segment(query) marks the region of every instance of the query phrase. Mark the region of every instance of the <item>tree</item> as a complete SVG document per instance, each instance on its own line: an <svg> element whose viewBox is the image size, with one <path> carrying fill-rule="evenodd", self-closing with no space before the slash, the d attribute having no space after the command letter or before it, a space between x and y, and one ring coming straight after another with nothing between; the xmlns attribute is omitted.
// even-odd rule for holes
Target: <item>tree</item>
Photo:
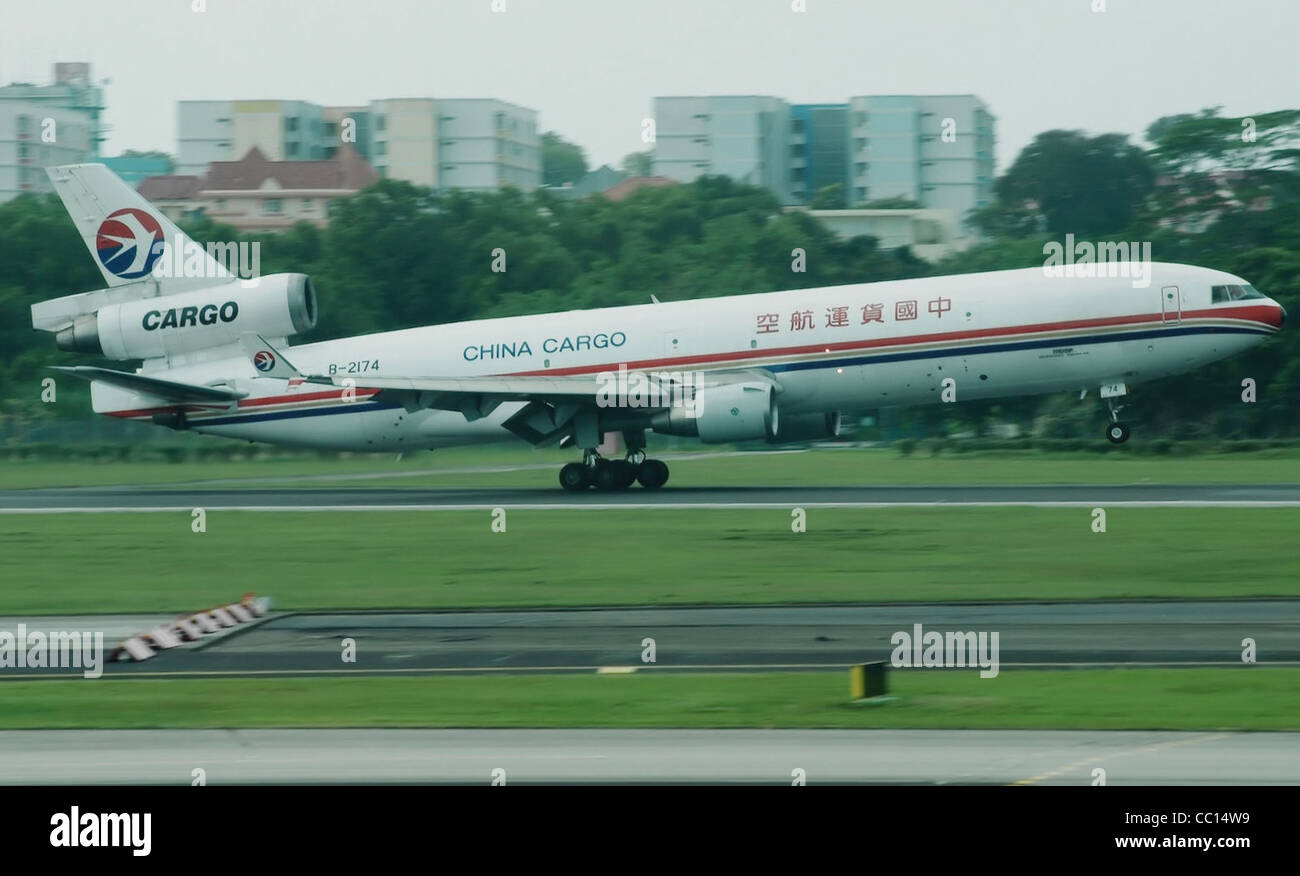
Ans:
<svg viewBox="0 0 1300 876"><path fill-rule="evenodd" d="M817 190L809 205L813 209L826 210L843 209L846 205L843 183L833 183Z"/></svg>
<svg viewBox="0 0 1300 876"><path fill-rule="evenodd" d="M576 182L588 172L588 165L584 150L579 146L565 140L557 133L550 131L541 134L541 151L542 181L544 185L557 186Z"/></svg>
<svg viewBox="0 0 1300 876"><path fill-rule="evenodd" d="M997 196L1002 205L1013 210L1029 208L1043 214L1047 231L1056 235L1072 233L1082 236L1119 233L1129 225L1154 185L1155 171L1145 152L1121 134L1106 134L1091 138L1081 131L1053 130L1040 134L1022 151L1008 171L996 183Z"/></svg>
<svg viewBox="0 0 1300 876"><path fill-rule="evenodd" d="M633 152L625 155L620 164L620 170L632 176L648 176L652 174L653 157L651 150L642 152Z"/></svg>
<svg viewBox="0 0 1300 876"><path fill-rule="evenodd" d="M164 173L171 173L174 166L174 160L171 155L160 150L127 150L122 153L120 157L125 158L161 159L166 161L167 165L167 169Z"/></svg>
<svg viewBox="0 0 1300 876"><path fill-rule="evenodd" d="M1295 203L1299 195L1296 170L1300 165L1300 111L1286 110L1241 117L1221 117L1217 106L1197 113L1162 117L1147 127L1146 138L1154 145L1151 154L1162 178L1149 207L1152 216L1172 220L1172 224L1195 227L1226 212L1256 206L1262 202Z"/></svg>
<svg viewBox="0 0 1300 876"><path fill-rule="evenodd" d="M1203 109L1199 114L1181 114L1159 118L1147 128L1146 137L1153 145L1152 158L1163 173L1182 174L1222 170L1239 171L1294 170L1300 157L1300 110L1285 110L1240 117L1220 117L1218 107Z"/></svg>

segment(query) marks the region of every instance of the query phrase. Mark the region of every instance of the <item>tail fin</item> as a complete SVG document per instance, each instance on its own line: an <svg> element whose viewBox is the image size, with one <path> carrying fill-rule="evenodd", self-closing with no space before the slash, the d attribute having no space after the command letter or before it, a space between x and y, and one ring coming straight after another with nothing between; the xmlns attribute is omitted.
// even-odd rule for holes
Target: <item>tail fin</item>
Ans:
<svg viewBox="0 0 1300 876"><path fill-rule="evenodd" d="M159 295L215 285L231 275L219 262L184 234L156 207L147 201L102 164L79 164L50 167L46 169L53 185L110 288L157 278ZM187 267L183 270L155 270L156 263L165 258ZM194 259L198 259L203 271L196 271Z"/></svg>

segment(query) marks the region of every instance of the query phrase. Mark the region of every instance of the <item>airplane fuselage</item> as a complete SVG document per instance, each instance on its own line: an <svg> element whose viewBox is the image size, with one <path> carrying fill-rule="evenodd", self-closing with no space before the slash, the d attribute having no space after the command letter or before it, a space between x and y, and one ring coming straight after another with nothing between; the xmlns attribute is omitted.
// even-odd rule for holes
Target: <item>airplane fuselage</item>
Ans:
<svg viewBox="0 0 1300 876"><path fill-rule="evenodd" d="M243 355L169 367L167 378L192 383L222 382L249 395L233 403L142 408L139 396L105 384L93 383L95 411L123 418L149 419L161 410L184 409L188 429L226 437L297 446L368 451L414 449L514 438L502 425L523 403L507 402L482 419L470 420L457 411L407 409L367 389L367 378L394 376L482 377L492 375L563 377L629 370L709 373L752 371L776 382L781 415L999 398L1140 383L1187 371L1246 349L1281 328L1282 308L1264 296L1214 303L1210 288L1225 285L1250 288L1242 278L1195 266L1154 263L1147 286L1137 287L1129 276L1053 277L1039 268L744 295L483 320L356 336L287 348L300 372L355 381L341 387L262 377Z"/></svg>

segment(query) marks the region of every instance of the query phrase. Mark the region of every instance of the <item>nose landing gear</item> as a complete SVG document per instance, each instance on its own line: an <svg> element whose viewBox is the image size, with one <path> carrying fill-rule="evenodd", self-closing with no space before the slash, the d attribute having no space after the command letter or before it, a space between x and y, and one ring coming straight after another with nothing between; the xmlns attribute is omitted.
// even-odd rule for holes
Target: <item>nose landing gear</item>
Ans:
<svg viewBox="0 0 1300 876"><path fill-rule="evenodd" d="M1106 433L1108 440L1113 444L1124 444L1130 436L1130 430L1128 425L1119 421L1119 413L1123 406L1116 403L1113 398L1108 398L1107 402L1112 422L1107 426Z"/></svg>

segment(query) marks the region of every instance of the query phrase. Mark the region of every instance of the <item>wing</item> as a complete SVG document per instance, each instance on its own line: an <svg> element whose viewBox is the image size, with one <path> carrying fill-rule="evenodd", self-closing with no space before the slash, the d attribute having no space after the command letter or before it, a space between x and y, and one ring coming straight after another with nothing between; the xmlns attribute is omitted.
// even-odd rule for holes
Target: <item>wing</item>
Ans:
<svg viewBox="0 0 1300 876"><path fill-rule="evenodd" d="M307 380L337 385L380 389L379 397L386 397L412 412L426 408L461 412L470 422L490 415L504 402L525 402L524 406L501 423L503 427L535 445L555 443L571 433L581 412L593 412L600 418L616 405L622 421L632 427L683 400L682 393L698 393L705 385L662 385L645 403L629 409L618 405L618 396L626 396L629 389L606 374L568 377L365 377L313 376ZM736 383L761 384L781 389L770 373L759 371L710 372L707 386Z"/></svg>
<svg viewBox="0 0 1300 876"><path fill-rule="evenodd" d="M759 370L716 371L693 376L688 383L665 383L641 371L641 377L654 383L654 392L649 391L650 383L642 384L641 404L631 407L619 404L635 392L628 380L635 372L623 371L568 377L525 376L406 377L302 375L279 350L255 333L246 333L240 338L245 354L262 376L304 380L311 383L380 390L376 397L402 405L408 412L431 409L459 412L470 422L489 416L503 403L523 401L524 405L501 423L504 428L535 445L553 443L574 432L580 416L590 430L603 428L613 407L617 409L619 428L643 428L655 414L683 402L708 386L741 383L782 390L771 373Z"/></svg>

